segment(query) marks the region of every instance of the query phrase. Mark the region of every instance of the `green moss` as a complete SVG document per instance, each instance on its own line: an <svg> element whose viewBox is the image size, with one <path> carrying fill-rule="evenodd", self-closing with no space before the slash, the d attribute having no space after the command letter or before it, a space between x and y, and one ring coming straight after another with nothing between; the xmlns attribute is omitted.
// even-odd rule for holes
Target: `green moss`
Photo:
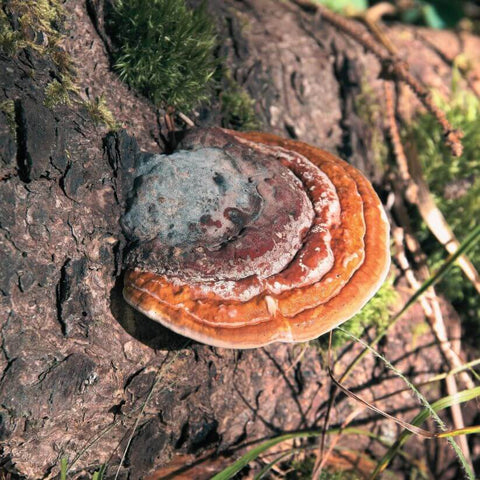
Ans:
<svg viewBox="0 0 480 480"><path fill-rule="evenodd" d="M112 112L108 109L107 103L103 95L99 96L101 97L96 97L95 100L86 102L83 103L88 112L95 124L102 124L108 127L109 131L115 131L119 129L119 125L116 121L114 117Z"/></svg>
<svg viewBox="0 0 480 480"><path fill-rule="evenodd" d="M460 243L479 221L480 215L480 157L478 153L480 146L480 101L474 94L458 88L457 83L458 72L455 72L451 100L445 101L436 94L436 101L446 113L450 122L465 133L463 140L464 152L460 158L453 157L444 144L442 131L433 117L427 113L418 115L414 123L409 126L404 133L405 142L413 142L426 179L438 206L456 235ZM474 341L480 337L480 296L458 267L454 267L438 286L439 292L445 294L457 309L463 321L464 330L469 332L467 339ZM444 248L439 244L422 222L418 218L417 223L422 246L428 257L429 266L434 270L443 262L447 255ZM469 253L469 257L478 270L480 269L480 244Z"/></svg>
<svg viewBox="0 0 480 480"><path fill-rule="evenodd" d="M58 50L58 45L62 38L60 31L65 15L60 0L9 0L5 5L4 9L0 9L0 47L3 52L11 56L15 55L20 49L27 47L33 48L43 54L49 54ZM18 28L13 28L11 19L18 19Z"/></svg>
<svg viewBox="0 0 480 480"><path fill-rule="evenodd" d="M413 328L411 332L412 333L412 337L411 346L412 350L416 348L417 347L417 343L422 336L431 332L431 328L427 322L421 322L416 324Z"/></svg>
<svg viewBox="0 0 480 480"><path fill-rule="evenodd" d="M371 300L364 306L362 310L344 324L343 323L342 327L357 337L361 336L366 328L373 327L377 329L388 324L391 309L396 302L398 297L393 285L393 276L387 279ZM332 341L332 347L337 348L350 341L349 337L341 332L334 330ZM323 335L313 342L323 350L328 347L329 335Z"/></svg>
<svg viewBox="0 0 480 480"><path fill-rule="evenodd" d="M60 81L55 79L46 85L45 90L45 94L44 105L49 108L52 108L58 105L71 105L72 103L71 94L79 91L69 76L61 76Z"/></svg>
<svg viewBox="0 0 480 480"><path fill-rule="evenodd" d="M117 0L112 11L108 15L111 34L118 49L114 54L115 68L123 80L149 98L156 105L160 107L170 106L187 111L209 97L209 85L217 65L213 52L216 45L215 29L203 6L196 10L188 9L183 0L151 0L146 9L144 0Z"/></svg>
<svg viewBox="0 0 480 480"><path fill-rule="evenodd" d="M44 105L49 108L53 108L59 105L71 105L75 103L82 106L86 109L92 120L97 125L101 124L106 126L111 131L118 130L119 126L114 117L112 112L108 108L107 103L103 95L90 101L84 101L72 98L72 93L78 93L78 88L69 77L62 77L60 82L55 79L46 86L45 91L45 96Z"/></svg>
<svg viewBox="0 0 480 480"><path fill-rule="evenodd" d="M73 78L73 66L70 56L59 46L64 36L61 32L65 18L65 14L61 0L8 0L0 11L0 50L11 57L17 55L21 49L30 48L51 59L57 67L60 78L52 81L46 86L45 91L46 96L45 105L52 106L59 104L70 104L69 94L75 90ZM29 73L32 77L36 74L32 69Z"/></svg>
<svg viewBox="0 0 480 480"><path fill-rule="evenodd" d="M241 131L260 130L262 125L255 111L255 101L248 93L248 92L239 85L228 75L226 77L228 86L220 95L221 104L222 122L223 127Z"/></svg>
<svg viewBox="0 0 480 480"><path fill-rule="evenodd" d="M10 132L15 139L16 137L16 129L17 127L15 119L15 102L12 100L7 100L0 103L0 111L6 116L7 124L9 128Z"/></svg>
<svg viewBox="0 0 480 480"><path fill-rule="evenodd" d="M23 38L22 33L18 31L14 31L9 21L7 16L4 11L0 8L0 51L7 55L11 57L16 54L18 50L27 46L26 42Z"/></svg>
<svg viewBox="0 0 480 480"><path fill-rule="evenodd" d="M384 115L380 102L371 85L368 81L364 80L361 84L361 91L355 98L354 103L355 111L360 119L370 127L371 143L370 148L373 154L373 158L375 162L379 167L384 168L388 157L388 144L385 140L382 130L379 126L382 122Z"/></svg>

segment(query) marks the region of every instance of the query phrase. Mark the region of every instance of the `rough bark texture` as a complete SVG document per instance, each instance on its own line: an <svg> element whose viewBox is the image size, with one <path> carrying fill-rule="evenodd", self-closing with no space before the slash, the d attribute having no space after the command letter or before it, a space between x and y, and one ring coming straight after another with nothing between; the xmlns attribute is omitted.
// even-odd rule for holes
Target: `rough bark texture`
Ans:
<svg viewBox="0 0 480 480"><path fill-rule="evenodd" d="M65 45L77 65L78 85L91 96L103 93L116 117L127 131L106 138L106 128L95 126L84 109L77 105L44 107L45 86L57 73L54 65L28 48L14 58L0 57L0 101L14 100L14 124L0 111L0 421L1 459L4 469L33 479L57 473L61 458L73 459L82 452L72 471L92 470L108 460L110 467L117 465L132 433L123 473L130 478L139 478L170 461L175 453L198 455L208 450L223 453L238 450L249 442L281 431L315 426L330 392L320 352L310 347L297 363L300 347L281 345L238 353L191 343L132 311L121 298L122 257L125 244L118 221L122 211L116 174L119 164L129 165L136 140L142 149L154 152L162 151L156 112L148 101L128 89L112 74L102 37L100 1L88 1L90 16L83 0L68 0L65 6L71 20ZM374 59L337 31L286 2L273 0L223 1L210 2L221 32L221 51L238 82L257 100L256 108L268 131L306 141L339 153L379 182L382 174L373 161L371 128L355 111L355 99L366 80L376 89L379 68ZM451 72L449 61L468 44L470 52L480 52L477 39L401 28L390 32L411 64L411 71L436 88L448 86ZM396 328L383 348L389 358L418 381L439 368L442 361L429 333L415 333L423 315L415 308ZM384 366L367 359L355 380L359 393L368 398L403 387L397 378L379 382ZM411 454L422 458L431 447L431 467L436 478L452 477L451 454L441 442L420 449L421 442L412 440ZM416 402L407 393L401 400L379 402L379 406L410 420ZM200 111L203 124L214 124L220 117L215 107ZM379 433L394 436L398 429L390 423L378 422L374 426ZM331 420L340 423L350 408L343 398ZM351 359L356 348L348 348L338 361L344 365ZM377 447L362 436L354 441L375 452ZM153 392L142 416L140 411L153 385ZM446 58L433 51L445 43ZM417 348L406 356L407 347L415 341ZM131 430L140 414L138 429ZM358 418L372 418L367 412Z"/></svg>

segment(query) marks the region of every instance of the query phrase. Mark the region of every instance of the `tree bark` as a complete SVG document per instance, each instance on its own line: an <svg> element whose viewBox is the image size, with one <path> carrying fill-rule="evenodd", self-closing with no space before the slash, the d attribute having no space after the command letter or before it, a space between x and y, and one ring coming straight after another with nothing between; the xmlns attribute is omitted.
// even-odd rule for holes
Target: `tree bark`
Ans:
<svg viewBox="0 0 480 480"><path fill-rule="evenodd" d="M330 392L321 354L310 346L297 362L302 347L281 345L239 352L190 343L130 309L121 298L124 239L119 223L123 203L117 170L128 167L137 148L159 152L163 147L156 110L149 102L123 85L111 70L102 32L101 1L88 1L90 17L82 0L68 0L65 5L71 21L65 46L77 65L77 83L91 96L103 94L124 131L108 136L105 128L95 125L81 104L45 107L45 88L58 71L51 61L26 48L13 58L0 55L0 101L14 101L13 126L6 113L0 110L0 421L1 457L4 469L32 479L58 473L61 458L71 461L81 453L71 470L79 474L109 461L108 475L113 474L132 434L123 469L124 476L139 478L170 461L175 453L198 455L213 449L217 454L235 451L249 442L287 430L315 427ZM375 164L371 146L374 127L358 113L356 99L367 82L380 103L379 66L374 58L340 32L289 3L272 0L214 1L208 5L219 24L221 50L234 77L252 96L266 131L306 141L339 154L368 174L381 189L382 170ZM412 72L433 87L447 91L451 76L451 60L464 48L478 56L478 38L397 26L389 32L410 64ZM401 369L437 371L442 361L429 333L419 336L417 356L404 356L414 334L411 326L422 322L422 313L415 309L398 326L387 357L398 360ZM355 382L364 395L380 395L388 387L375 380L380 367L367 358ZM200 111L199 124L212 125L220 119L217 99ZM341 422L350 406L344 401L339 404L332 420ZM339 363L345 366L358 350L347 347ZM402 405L383 405L398 410L416 405L413 399L404 397ZM410 95L404 104L418 108ZM387 389L402 386L393 379ZM376 449L363 438L364 448ZM440 56L438 45L446 49Z"/></svg>

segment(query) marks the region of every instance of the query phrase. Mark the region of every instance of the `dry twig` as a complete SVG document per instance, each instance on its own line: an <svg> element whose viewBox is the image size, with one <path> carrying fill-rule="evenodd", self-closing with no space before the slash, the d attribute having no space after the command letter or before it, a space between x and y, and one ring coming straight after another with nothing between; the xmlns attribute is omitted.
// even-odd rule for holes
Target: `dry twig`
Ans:
<svg viewBox="0 0 480 480"><path fill-rule="evenodd" d="M393 236L397 251L395 255L396 260L412 289L417 290L421 285L421 281L417 280L416 276L411 267L404 250L404 244L408 249L415 257L420 258L417 269L418 274L421 279L429 278L429 272L424 260L424 256L421 252L420 247L416 238L410 231L410 224L406 210L398 205L396 205L396 213L399 219L404 228L397 227L393 231ZM452 348L448 340L443 335L439 335L437 340L450 369L459 368L463 365L463 362L458 356ZM429 319L433 318L434 312L426 298L436 298L435 290L431 288L419 300L426 315ZM474 384L470 376L466 371L462 371L458 376L467 389L474 388ZM433 332L438 335L438 329Z"/></svg>
<svg viewBox="0 0 480 480"><path fill-rule="evenodd" d="M386 2L382 2L371 7L355 16L355 17L364 22L371 32L377 39L388 51L393 56L397 55L397 49L379 25L378 22L384 15L395 13L397 9L394 5Z"/></svg>
<svg viewBox="0 0 480 480"><path fill-rule="evenodd" d="M386 107L387 124L393 149L401 179L405 188L405 195L408 201L416 206L423 220L432 233L445 248L449 254L456 253L460 245L453 232L435 202L423 177L418 159L412 150L408 158L403 147L395 118L392 86L385 83L384 88ZM480 276L472 263L466 255L461 255L456 262L480 294Z"/></svg>
<svg viewBox="0 0 480 480"><path fill-rule="evenodd" d="M381 65L381 77L388 80L402 81L408 85L428 111L432 113L442 128L445 142L454 156L461 156L463 149L461 142L463 133L452 126L447 119L445 114L434 102L431 94L408 70L408 65L402 60L388 51L384 46L374 40L370 34L360 27L354 22L343 17L331 11L322 5L314 3L309 0L291 0L305 10L319 13L322 18L339 30L348 35L365 48L376 56Z"/></svg>

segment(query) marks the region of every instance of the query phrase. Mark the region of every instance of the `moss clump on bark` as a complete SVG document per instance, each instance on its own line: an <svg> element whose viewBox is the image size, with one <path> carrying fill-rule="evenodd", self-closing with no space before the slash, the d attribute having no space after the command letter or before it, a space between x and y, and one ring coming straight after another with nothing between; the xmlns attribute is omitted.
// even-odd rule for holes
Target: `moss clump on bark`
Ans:
<svg viewBox="0 0 480 480"><path fill-rule="evenodd" d="M220 98L221 102L222 124L223 127L241 131L249 131L261 129L262 124L255 111L255 101L248 93L248 92L237 83L227 74L227 87L221 93Z"/></svg>
<svg viewBox="0 0 480 480"><path fill-rule="evenodd" d="M25 47L26 43L24 40L20 31L15 31L12 27L5 12L0 8L0 51L5 54L11 57L16 54L18 50Z"/></svg>
<svg viewBox="0 0 480 480"><path fill-rule="evenodd" d="M0 111L5 115L7 122L8 127L10 131L14 138L16 138L16 129L17 127L15 119L15 104L13 100L6 100L0 103Z"/></svg>
<svg viewBox="0 0 480 480"><path fill-rule="evenodd" d="M44 105L49 108L52 108L58 105L71 105L72 103L70 96L71 93L77 92L77 88L69 76L61 76L60 80L55 79L48 83L45 88L45 94Z"/></svg>
<svg viewBox="0 0 480 480"><path fill-rule="evenodd" d="M45 105L49 107L60 104L70 104L70 93L76 91L74 84L74 70L71 58L60 45L64 37L63 31L65 19L65 12L61 0L8 0L0 11L0 51L11 57L18 55L21 50L29 48L50 59L57 66L56 78L45 87ZM32 69L31 76L36 73Z"/></svg>
<svg viewBox="0 0 480 480"><path fill-rule="evenodd" d="M115 69L123 80L146 96L158 107L174 107L181 110L188 111L209 97L209 85L218 64L213 54L216 43L215 28L203 5L197 10L188 9L183 0L153 0L146 6L144 0L117 0L107 16L108 24L116 49L114 53Z"/></svg>
<svg viewBox="0 0 480 480"><path fill-rule="evenodd" d="M371 136L371 142L369 146L373 154L373 158L377 166L385 170L388 157L388 145L385 141L384 134L380 127L384 113L382 106L377 95L366 79L361 82L361 92L356 96L354 101L355 111L359 118L367 124L370 128L369 132Z"/></svg>
<svg viewBox="0 0 480 480"><path fill-rule="evenodd" d="M0 49L6 54L12 56L17 54L19 50L29 47L43 54L51 55L54 61L58 57L59 43L62 38L61 30L65 14L60 0L8 0L0 11Z"/></svg>
<svg viewBox="0 0 480 480"><path fill-rule="evenodd" d="M110 131L117 131L120 127L119 123L115 120L114 115L108 107L105 97L102 94L100 97L96 97L94 100L88 101L83 102L83 104L92 119L96 125L101 124L105 125Z"/></svg>

